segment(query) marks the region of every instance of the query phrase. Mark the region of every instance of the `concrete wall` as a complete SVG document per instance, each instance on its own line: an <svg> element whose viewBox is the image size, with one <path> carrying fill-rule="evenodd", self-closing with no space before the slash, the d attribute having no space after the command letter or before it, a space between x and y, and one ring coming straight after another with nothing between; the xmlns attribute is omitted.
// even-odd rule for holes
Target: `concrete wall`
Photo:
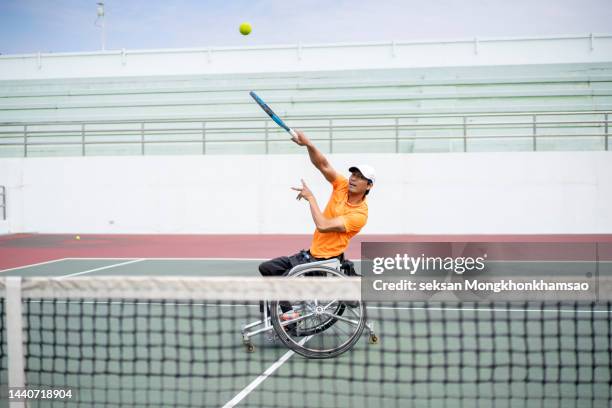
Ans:
<svg viewBox="0 0 612 408"><path fill-rule="evenodd" d="M4 232L77 233L307 233L314 229L306 203L294 201L295 193L289 189L303 177L313 190L321 207L326 201L331 188L311 166L306 154L261 156L97 157L7 159L0 160L0 185L7 185L8 221L0 225ZM380 154L330 155L332 164L344 173L351 163L368 162L377 168L379 180L369 199L370 217L364 233L436 234L517 233L612 233L612 154L608 152L526 152L522 153L419 154L408 155Z"/></svg>

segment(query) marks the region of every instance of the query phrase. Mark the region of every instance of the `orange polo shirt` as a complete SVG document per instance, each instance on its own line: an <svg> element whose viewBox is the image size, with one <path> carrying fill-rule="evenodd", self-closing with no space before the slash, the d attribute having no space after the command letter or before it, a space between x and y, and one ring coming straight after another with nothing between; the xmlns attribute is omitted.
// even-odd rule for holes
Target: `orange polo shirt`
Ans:
<svg viewBox="0 0 612 408"><path fill-rule="evenodd" d="M362 227L366 224L368 215L368 208L365 198L361 203L354 205L348 203L348 179L339 174L332 183L333 189L332 194L323 212L325 217L330 218L342 217L344 221L345 232L327 232L323 233L315 230L310 250L311 254L315 257L320 258L329 258L334 257L344 252L348 246L350 239L360 231Z"/></svg>

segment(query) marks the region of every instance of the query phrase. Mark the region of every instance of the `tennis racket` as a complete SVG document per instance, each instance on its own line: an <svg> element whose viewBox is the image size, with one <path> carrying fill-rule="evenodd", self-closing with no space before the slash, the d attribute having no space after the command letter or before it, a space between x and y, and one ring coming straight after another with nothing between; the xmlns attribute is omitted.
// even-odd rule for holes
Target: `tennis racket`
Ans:
<svg viewBox="0 0 612 408"><path fill-rule="evenodd" d="M288 132L292 137L297 138L297 134L291 128L286 125L284 121L277 116L272 110L255 92L251 91L250 95L258 104L270 117L273 121Z"/></svg>

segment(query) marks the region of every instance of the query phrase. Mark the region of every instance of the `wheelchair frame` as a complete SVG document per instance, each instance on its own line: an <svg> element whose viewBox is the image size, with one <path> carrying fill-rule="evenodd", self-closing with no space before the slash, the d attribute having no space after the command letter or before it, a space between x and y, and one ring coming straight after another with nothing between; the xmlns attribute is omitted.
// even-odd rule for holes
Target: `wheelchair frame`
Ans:
<svg viewBox="0 0 612 408"><path fill-rule="evenodd" d="M242 329L242 338L247 352L255 352L255 347L251 339L253 336L270 331L274 331L276 336L280 337L271 321L271 317L269 314L269 301L263 300L263 319L245 325ZM290 270L287 275L291 275L302 271L306 271L310 269L316 269L321 266L331 268L338 272L341 272L341 264L339 260L334 258L334 259L318 261L297 265ZM367 328L369 335L369 344L377 344L380 340L374 331L372 323L366 320L359 332L354 334L355 337L361 337L363 330ZM360 301L360 305L365 313L366 307L364 303ZM303 355L300 350L293 350ZM336 353L332 356L340 355ZM318 358L327 358L325 357L315 357ZM262 326L261 329L257 327Z"/></svg>

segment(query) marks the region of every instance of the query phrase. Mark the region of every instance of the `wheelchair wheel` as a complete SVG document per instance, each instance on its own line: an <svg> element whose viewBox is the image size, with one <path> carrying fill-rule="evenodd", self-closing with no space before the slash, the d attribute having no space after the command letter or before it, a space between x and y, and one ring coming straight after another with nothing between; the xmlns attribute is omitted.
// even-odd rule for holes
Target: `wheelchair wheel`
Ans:
<svg viewBox="0 0 612 408"><path fill-rule="evenodd" d="M288 347L297 353L308 358L330 358L335 357L351 349L359 339L365 327L366 317L365 305L360 301L345 301L337 299L330 301L319 301L315 299L306 301L276 301L270 302L270 318L275 331L282 342ZM345 279L344 274L333 268L325 266L314 266L289 273L290 277L304 277L313 276Z"/></svg>

